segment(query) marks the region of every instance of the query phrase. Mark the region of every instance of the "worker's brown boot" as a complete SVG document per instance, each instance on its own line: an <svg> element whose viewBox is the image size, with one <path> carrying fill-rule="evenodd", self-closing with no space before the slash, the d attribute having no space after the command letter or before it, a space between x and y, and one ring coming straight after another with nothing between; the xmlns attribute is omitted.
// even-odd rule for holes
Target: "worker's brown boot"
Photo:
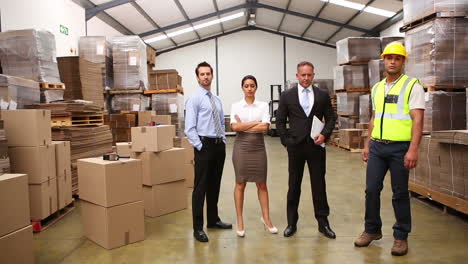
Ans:
<svg viewBox="0 0 468 264"><path fill-rule="evenodd" d="M393 246L391 250L391 254L395 256L403 256L407 254L408 250L408 244L407 240L395 240Z"/></svg>
<svg viewBox="0 0 468 264"><path fill-rule="evenodd" d="M372 234L364 231L354 242L354 245L357 247L366 247L374 240L379 240L382 238L382 234L380 233Z"/></svg>

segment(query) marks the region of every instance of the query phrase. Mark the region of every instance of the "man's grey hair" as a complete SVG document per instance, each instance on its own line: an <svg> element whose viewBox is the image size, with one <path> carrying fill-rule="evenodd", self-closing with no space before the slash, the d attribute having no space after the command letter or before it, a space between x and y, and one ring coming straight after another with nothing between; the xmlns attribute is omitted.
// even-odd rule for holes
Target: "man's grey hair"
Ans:
<svg viewBox="0 0 468 264"><path fill-rule="evenodd" d="M314 65L310 62L306 61L303 61L297 64L297 71L299 71L299 68L307 65L308 66L312 67L312 69L314 69Z"/></svg>

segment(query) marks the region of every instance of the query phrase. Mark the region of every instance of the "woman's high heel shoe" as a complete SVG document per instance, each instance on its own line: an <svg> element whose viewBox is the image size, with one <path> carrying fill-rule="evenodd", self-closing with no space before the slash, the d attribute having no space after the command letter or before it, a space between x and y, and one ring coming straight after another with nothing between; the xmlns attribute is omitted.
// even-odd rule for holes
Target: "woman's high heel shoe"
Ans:
<svg viewBox="0 0 468 264"><path fill-rule="evenodd" d="M267 226L263 218L264 217L261 217L261 221L266 229L271 233L273 234L277 234L278 233L278 229L274 226L271 228Z"/></svg>
<svg viewBox="0 0 468 264"><path fill-rule="evenodd" d="M240 230L242 231L236 230L237 236L242 237L246 236L245 235L245 230Z"/></svg>

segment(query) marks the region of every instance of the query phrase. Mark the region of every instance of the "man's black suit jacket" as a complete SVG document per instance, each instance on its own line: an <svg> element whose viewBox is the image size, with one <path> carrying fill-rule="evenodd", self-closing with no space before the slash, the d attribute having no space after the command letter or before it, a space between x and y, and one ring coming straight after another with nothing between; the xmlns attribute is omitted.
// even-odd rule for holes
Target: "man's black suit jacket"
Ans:
<svg viewBox="0 0 468 264"><path fill-rule="evenodd" d="M311 86L314 94L314 104L308 117L306 115L299 101L298 92L298 86L287 90L282 93L276 117L276 124L278 133L281 139L281 143L285 146L293 146L305 141L307 137L310 137L312 122L314 115L320 120L325 119L325 125L321 133L327 141L335 126L336 116L332 107L330 98L327 92L316 87L317 86ZM286 129L286 123L289 119L289 130Z"/></svg>

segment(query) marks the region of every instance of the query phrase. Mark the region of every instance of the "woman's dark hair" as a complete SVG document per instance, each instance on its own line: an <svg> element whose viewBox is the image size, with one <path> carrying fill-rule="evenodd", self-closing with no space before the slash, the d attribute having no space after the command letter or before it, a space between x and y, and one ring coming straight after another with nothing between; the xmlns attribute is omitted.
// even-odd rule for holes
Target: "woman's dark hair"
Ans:
<svg viewBox="0 0 468 264"><path fill-rule="evenodd" d="M251 79L249 80L253 80L255 84L256 87L258 87L257 81L255 77L252 75L247 75L244 77L243 78L241 82L241 86L243 87L245 81Z"/></svg>

